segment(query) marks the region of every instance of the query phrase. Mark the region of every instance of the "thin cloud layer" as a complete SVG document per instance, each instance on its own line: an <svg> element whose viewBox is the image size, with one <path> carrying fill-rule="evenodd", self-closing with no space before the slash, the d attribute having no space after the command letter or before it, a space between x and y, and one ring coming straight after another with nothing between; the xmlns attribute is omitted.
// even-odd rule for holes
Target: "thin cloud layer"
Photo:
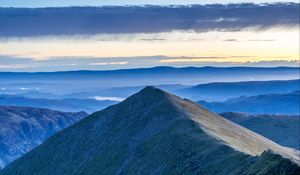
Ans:
<svg viewBox="0 0 300 175"><path fill-rule="evenodd" d="M58 35L95 34L106 33L110 34L127 33L148 33L167 32L177 30L193 30L199 32L204 32L213 30L224 31L238 31L247 28L253 28L262 30L276 26L282 26L289 27L299 25L299 4L295 3L276 3L274 4L240 4L220 5L222 4L206 5L178 6L158 6L104 7L80 7L58 8L0 8L0 22L1 20L0 33L0 37L6 37Z"/></svg>
<svg viewBox="0 0 300 175"><path fill-rule="evenodd" d="M24 58L6 55L0 55L0 71L28 71L32 72L41 71L52 71L75 70L107 70L116 69L139 68L143 67L164 66L184 67L185 66L219 66L223 67L230 66L270 67L282 66L299 67L300 62L297 60L270 60L254 61L236 62L231 59L238 58L255 58L255 56L247 55L238 56L222 57L223 56L218 57L214 56L208 57L178 57L156 56L125 57L70 57L50 58L43 60L39 60L32 58Z"/></svg>

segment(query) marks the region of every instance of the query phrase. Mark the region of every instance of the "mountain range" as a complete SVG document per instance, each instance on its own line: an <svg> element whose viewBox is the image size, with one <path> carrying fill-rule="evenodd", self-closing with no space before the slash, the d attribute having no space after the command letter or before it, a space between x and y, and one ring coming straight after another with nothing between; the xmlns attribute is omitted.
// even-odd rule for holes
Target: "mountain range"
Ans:
<svg viewBox="0 0 300 175"><path fill-rule="evenodd" d="M192 85L216 82L227 82L250 81L254 80L259 81L284 80L299 79L299 75L300 69L297 67L275 67L269 68L247 67L186 67L182 68L168 67L155 67L151 68L143 68L118 70L96 71L77 71L55 72L0 72L0 89L10 90L13 86L13 90L32 89L38 89L44 92L48 92L54 94L61 94L91 91L97 91L114 87L143 86L151 85L172 84Z"/></svg>
<svg viewBox="0 0 300 175"><path fill-rule="evenodd" d="M116 103L116 101L106 100L87 99L69 98L50 99L44 98L30 98L17 95L6 95L2 94L1 96L0 94L0 105L22 106L29 107L45 108L62 111L69 112L78 112L82 111L89 112L94 112L100 109L102 109L108 106Z"/></svg>
<svg viewBox="0 0 300 175"><path fill-rule="evenodd" d="M284 94L267 94L247 97L243 96L242 97L229 99L223 102L213 102L199 101L198 103L215 112L241 112L253 114L262 114L295 115L300 115L300 91L297 91Z"/></svg>
<svg viewBox="0 0 300 175"><path fill-rule="evenodd" d="M299 96L300 80L286 80L284 81L262 81L240 82L234 82L228 83L224 82L204 84L195 86L189 88L186 86L173 84L156 86L162 89L183 97L190 99L196 98L207 99L198 101L198 103L217 113L224 112L242 112L254 114L270 114L299 115ZM32 91L30 90L15 94L4 94L0 95L0 105L26 106L29 107L40 107L69 112L76 112L83 111L91 113L104 108L110 105L115 104L133 94L144 88L146 86L132 86L130 87L119 87L104 89L63 94L53 94L48 92ZM221 102L214 102L214 101L227 99Z"/></svg>
<svg viewBox="0 0 300 175"><path fill-rule="evenodd" d="M46 109L23 107L5 106L0 106L0 169L19 157L23 155L34 148L40 144L53 134L73 124L83 118L87 116L88 114L84 112L74 113L68 113L62 112Z"/></svg>
<svg viewBox="0 0 300 175"><path fill-rule="evenodd" d="M287 80L283 81L279 80L269 81L253 81L231 82L218 82L205 84L201 84L194 86L178 90L177 94L184 97L195 100L216 101L224 101L230 98L236 98L242 96L254 96L263 94L278 93L288 93L294 91L300 91L300 82L299 78L294 80Z"/></svg>
<svg viewBox="0 0 300 175"><path fill-rule="evenodd" d="M147 87L120 103L94 113L75 124L49 138L42 144L14 162L1 171L0 175L13 175L26 174L37 175L60 174L71 175L82 174L88 175L101 174L215 174L300 174L300 169L299 151L281 146L260 135L219 116L191 101L186 100L153 87Z"/></svg>

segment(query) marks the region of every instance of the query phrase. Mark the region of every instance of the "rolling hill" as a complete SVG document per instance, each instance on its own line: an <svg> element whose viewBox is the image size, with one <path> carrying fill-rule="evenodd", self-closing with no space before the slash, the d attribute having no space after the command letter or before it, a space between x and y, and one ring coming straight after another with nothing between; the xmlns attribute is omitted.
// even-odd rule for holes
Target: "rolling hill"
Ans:
<svg viewBox="0 0 300 175"><path fill-rule="evenodd" d="M242 97L229 99L223 102L211 102L199 101L198 103L204 106L212 111L220 113L221 112L241 112L253 114L267 114L290 115L300 115L300 91L296 91L284 94L267 94L255 96L246 97Z"/></svg>
<svg viewBox="0 0 300 175"><path fill-rule="evenodd" d="M94 99L88 99L66 98L53 99L41 98L30 98L17 95L9 95L4 94L0 95L0 105L22 106L28 107L47 108L49 109L62 111L69 112L78 112L83 111L91 113L104 108L108 106L116 103L116 101L104 100L99 101Z"/></svg>
<svg viewBox="0 0 300 175"><path fill-rule="evenodd" d="M83 112L75 113L67 113L45 109L35 108L22 107L4 106L0 106L0 169L2 168L17 158L23 155L34 148L40 144L49 137L55 133L69 126L83 118L89 114Z"/></svg>
<svg viewBox="0 0 300 175"><path fill-rule="evenodd" d="M61 94L81 92L87 92L115 87L142 86L152 85L171 84L191 85L215 82L228 82L249 81L253 80L262 81L299 79L299 75L300 69L297 67L274 67L270 68L248 67L187 67L180 68L170 67L154 67L152 68L122 69L120 70L92 71L76 71L54 72L0 72L0 89L3 88L15 92L20 93L20 89L29 89L34 90L37 88L47 93ZM205 92L210 92L206 90Z"/></svg>
<svg viewBox="0 0 300 175"><path fill-rule="evenodd" d="M263 94L278 93L288 93L294 91L300 91L300 79L295 80L275 81L254 81L232 82L218 82L214 83L202 84L187 88L182 89L175 93L184 97L195 100L216 101L224 101L230 98L236 98L242 96L254 96Z"/></svg>
<svg viewBox="0 0 300 175"><path fill-rule="evenodd" d="M103 174L214 174L296 174L300 172L299 152L281 146L251 131L217 115L207 110L195 103L175 96L153 87L147 87L118 104L92 114L74 125L56 134L38 147L14 162L1 171L0 175L14 175L25 174L38 175L58 174L73 175L82 174L86 175Z"/></svg>

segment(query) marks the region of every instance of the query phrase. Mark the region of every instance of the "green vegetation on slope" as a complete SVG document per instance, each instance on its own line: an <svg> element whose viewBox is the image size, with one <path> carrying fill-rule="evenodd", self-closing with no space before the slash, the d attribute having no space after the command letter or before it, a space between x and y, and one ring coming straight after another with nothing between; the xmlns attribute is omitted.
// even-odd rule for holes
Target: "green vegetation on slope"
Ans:
<svg viewBox="0 0 300 175"><path fill-rule="evenodd" d="M0 175L19 175L23 174L38 175L50 175L54 174L75 175L116 174L211 174L215 175L220 174L241 174L241 172L250 172L256 170L257 166L250 166L261 159L258 157L251 156L235 150L220 140L208 134L199 125L199 124L190 118L179 104L172 100L171 95L152 87L148 87L124 101L116 105L95 113L69 128L53 136L40 146L16 161L2 171ZM291 167L287 171L300 169L297 165L288 160L288 165ZM281 159L275 161L280 165Z"/></svg>

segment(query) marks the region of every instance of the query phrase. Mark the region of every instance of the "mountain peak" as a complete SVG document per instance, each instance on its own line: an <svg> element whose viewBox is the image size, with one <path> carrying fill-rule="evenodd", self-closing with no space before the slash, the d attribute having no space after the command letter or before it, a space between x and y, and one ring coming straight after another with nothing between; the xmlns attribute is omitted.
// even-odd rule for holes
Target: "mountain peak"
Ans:
<svg viewBox="0 0 300 175"><path fill-rule="evenodd" d="M227 145L237 150L253 156L257 156L261 155L264 151L271 150L276 153L281 155L294 161L298 164L300 164L299 155L299 151L295 151L290 149L287 149L258 134L251 131L217 115L218 114L213 113L196 103L190 100L183 99L175 95L171 94L153 86L147 86L139 92L127 99L133 98L134 102L142 101L142 107L158 106L167 110L175 112L179 115L176 117L185 118L194 122L198 125L199 129L204 130L208 134L223 142Z"/></svg>
<svg viewBox="0 0 300 175"><path fill-rule="evenodd" d="M293 170L299 170L299 166L289 160L297 162L297 154L291 150L284 148L265 138L255 133L229 121L209 111L193 102L189 101L168 93L152 86L148 86L120 103L93 114L74 125L52 137L40 146L6 168L0 174L4 175L17 174L21 172L25 174L34 174L38 168L40 174L48 175L51 168L51 174L93 174L215 174L251 174L254 170L261 171L259 164L254 163L261 161L265 162L272 161L265 172L272 171L274 167L285 168L284 164ZM279 157L277 161L262 153L268 150L288 158L283 160ZM275 172L288 171L290 169L279 169Z"/></svg>
<svg viewBox="0 0 300 175"><path fill-rule="evenodd" d="M141 90L140 93L151 94L165 94L168 93L160 89L155 87L156 86L147 86Z"/></svg>
<svg viewBox="0 0 300 175"><path fill-rule="evenodd" d="M148 105L157 103L161 101L163 101L169 99L170 95L171 97L172 95L160 89L153 86L147 86L135 94L131 96L125 100L124 99L124 103L131 103L129 102L136 103L144 103L148 104Z"/></svg>

